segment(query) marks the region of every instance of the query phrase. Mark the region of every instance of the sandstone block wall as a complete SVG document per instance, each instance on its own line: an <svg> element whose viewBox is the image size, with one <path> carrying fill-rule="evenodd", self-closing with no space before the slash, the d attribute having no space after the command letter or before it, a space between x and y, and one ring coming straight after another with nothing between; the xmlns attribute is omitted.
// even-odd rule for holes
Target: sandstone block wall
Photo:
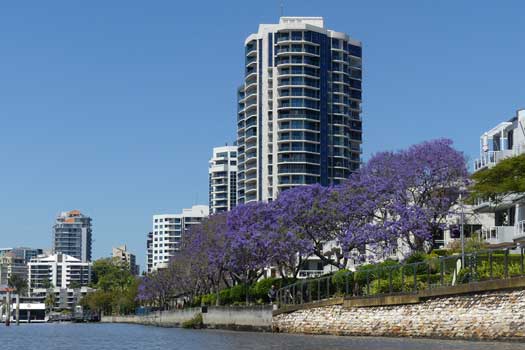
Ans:
<svg viewBox="0 0 525 350"><path fill-rule="evenodd" d="M501 291L432 298L416 304L389 306L363 307L345 307L341 305L337 305L301 310L290 313L274 316L272 325L274 331L294 333L370 336L399 336L445 338L486 339L525 339L525 290L515 290L513 291Z"/></svg>

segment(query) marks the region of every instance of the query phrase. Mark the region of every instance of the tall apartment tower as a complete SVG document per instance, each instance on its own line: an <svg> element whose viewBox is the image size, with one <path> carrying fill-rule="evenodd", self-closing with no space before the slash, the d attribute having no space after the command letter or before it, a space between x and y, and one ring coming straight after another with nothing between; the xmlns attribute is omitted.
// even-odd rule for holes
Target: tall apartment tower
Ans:
<svg viewBox="0 0 525 350"><path fill-rule="evenodd" d="M153 232L151 236L148 234L147 240L148 250L148 272L151 272L160 268L165 268L169 262L182 247L182 242L186 231L193 225L200 224L203 218L209 216L209 207L206 205L195 205L188 209L183 209L182 213L178 214L167 214L153 215ZM149 262L150 255L151 257L151 265Z"/></svg>
<svg viewBox="0 0 525 350"><path fill-rule="evenodd" d="M281 17L278 24L261 24L257 33L248 36L245 42L245 72L244 83L238 90L237 140L238 148L238 203L274 200L280 191L299 185L318 183L324 185L337 184L359 168L361 159L362 125L361 118L362 84L362 47L360 42L350 38L347 34L326 29L322 17Z"/></svg>
<svg viewBox="0 0 525 350"><path fill-rule="evenodd" d="M92 253L92 237L91 218L82 214L79 210L73 210L68 212L62 212L56 219L55 225L53 227L53 252L68 255L80 260L82 262L87 262L91 261Z"/></svg>
<svg viewBox="0 0 525 350"><path fill-rule="evenodd" d="M213 155L209 162L209 210L212 214L231 210L237 204L237 146L224 146L213 148Z"/></svg>

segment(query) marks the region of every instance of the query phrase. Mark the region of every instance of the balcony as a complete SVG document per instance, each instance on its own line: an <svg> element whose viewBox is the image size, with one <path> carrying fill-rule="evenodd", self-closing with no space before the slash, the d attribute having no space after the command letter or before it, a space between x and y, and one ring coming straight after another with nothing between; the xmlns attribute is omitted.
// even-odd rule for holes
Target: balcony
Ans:
<svg viewBox="0 0 525 350"><path fill-rule="evenodd" d="M301 279L314 278L323 275L324 271L322 270L300 270L298 274L298 278Z"/></svg>
<svg viewBox="0 0 525 350"><path fill-rule="evenodd" d="M514 239L521 238L525 237L525 220L522 220L517 223L515 227L514 238Z"/></svg>
<svg viewBox="0 0 525 350"><path fill-rule="evenodd" d="M474 171L481 170L485 168L489 168L495 165L502 160L511 157L516 156L520 154L525 153L525 144L523 145L516 145L513 149L509 149L497 151L492 151L484 152L481 157L474 161Z"/></svg>
<svg viewBox="0 0 525 350"><path fill-rule="evenodd" d="M515 226L494 226L490 227L482 227L481 238L486 241L490 244L495 244L507 242L512 242L515 237Z"/></svg>

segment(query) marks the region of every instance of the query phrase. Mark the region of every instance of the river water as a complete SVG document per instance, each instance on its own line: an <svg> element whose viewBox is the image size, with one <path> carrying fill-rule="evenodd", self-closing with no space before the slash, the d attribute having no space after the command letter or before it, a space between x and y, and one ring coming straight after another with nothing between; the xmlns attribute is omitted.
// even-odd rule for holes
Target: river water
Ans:
<svg viewBox="0 0 525 350"><path fill-rule="evenodd" d="M215 330L188 330L176 328L164 328L119 324L35 324L6 327L0 324L0 350L19 350L23 349L46 350L50 349L57 350L67 349L84 350L157 349L168 350L172 349L183 350L189 349L204 350L248 349L253 350L267 349L278 350L286 349L303 350L338 350L342 349L361 350L396 350L400 349L415 350L493 349L501 350L514 349L525 349L525 344L484 342L451 341L419 339L353 337L319 336L225 331Z"/></svg>

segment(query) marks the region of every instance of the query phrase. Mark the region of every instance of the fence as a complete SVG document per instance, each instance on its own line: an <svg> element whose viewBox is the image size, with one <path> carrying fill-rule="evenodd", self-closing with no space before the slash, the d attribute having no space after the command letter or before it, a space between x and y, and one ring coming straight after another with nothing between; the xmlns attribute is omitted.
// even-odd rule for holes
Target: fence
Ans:
<svg viewBox="0 0 525 350"><path fill-rule="evenodd" d="M502 249L491 249L467 253L463 256L459 255L446 256L430 260L413 263L377 266L367 265L354 272L348 271L341 271L335 274L312 279L302 280L279 289L277 295L279 306L296 305L324 300L336 297L367 297L404 294L416 294L420 291L461 284L466 284L495 279L505 279L525 275L524 266L524 247L518 245Z"/></svg>

